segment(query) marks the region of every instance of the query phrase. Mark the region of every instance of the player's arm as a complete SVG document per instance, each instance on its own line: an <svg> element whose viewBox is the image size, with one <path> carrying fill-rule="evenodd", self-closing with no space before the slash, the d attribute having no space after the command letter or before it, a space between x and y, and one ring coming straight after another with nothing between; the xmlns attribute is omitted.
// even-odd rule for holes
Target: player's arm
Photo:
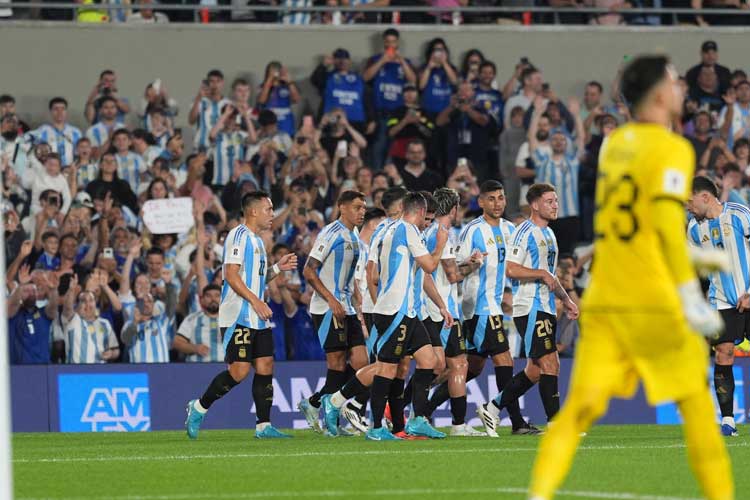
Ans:
<svg viewBox="0 0 750 500"><path fill-rule="evenodd" d="M272 314L270 307L266 304L248 288L240 275L240 264L227 263L225 266L224 279L230 286L235 293L250 304L261 319L266 320L271 318Z"/></svg>
<svg viewBox="0 0 750 500"><path fill-rule="evenodd" d="M307 282L319 295L325 299L336 318L342 321L346 313L341 303L325 285L318 275L319 271L322 266L322 262L318 260L311 255L308 259L303 270L303 275Z"/></svg>
<svg viewBox="0 0 750 500"><path fill-rule="evenodd" d="M379 271L376 263L372 260L368 260L366 267L366 274L367 286L372 302L376 304L377 298L378 287L379 281Z"/></svg>
<svg viewBox="0 0 750 500"><path fill-rule="evenodd" d="M407 230L407 240L409 248L417 263L426 273L430 274L436 270L440 262L444 248L447 242L448 236L447 230L441 226L438 229L436 236L436 245L434 250L430 254L420 238L415 228L411 227Z"/></svg>
<svg viewBox="0 0 750 500"><path fill-rule="evenodd" d="M444 320L445 324L448 328L452 327L454 319L448 310L444 302L437 289L431 274L424 273L423 288L430 300L431 300L437 305Z"/></svg>

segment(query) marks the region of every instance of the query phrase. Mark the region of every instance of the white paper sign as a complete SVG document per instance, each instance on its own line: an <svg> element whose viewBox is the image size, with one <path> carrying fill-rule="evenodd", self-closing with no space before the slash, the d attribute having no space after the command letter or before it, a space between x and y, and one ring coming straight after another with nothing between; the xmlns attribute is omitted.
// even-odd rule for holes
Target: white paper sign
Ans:
<svg viewBox="0 0 750 500"><path fill-rule="evenodd" d="M152 234L181 234L186 232L192 228L194 224L193 211L193 200L189 197L176 198L153 200L146 201L143 207L143 220L146 226Z"/></svg>

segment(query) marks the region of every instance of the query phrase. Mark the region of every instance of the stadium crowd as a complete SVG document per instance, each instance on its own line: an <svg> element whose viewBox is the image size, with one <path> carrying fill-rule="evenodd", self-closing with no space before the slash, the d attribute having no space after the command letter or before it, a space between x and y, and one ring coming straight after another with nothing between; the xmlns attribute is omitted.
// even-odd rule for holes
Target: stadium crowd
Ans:
<svg viewBox="0 0 750 500"><path fill-rule="evenodd" d="M594 198L599 150L609 134L630 118L618 90L592 80L581 87L581 97L562 98L535 63L522 58L505 80L498 80L497 67L477 49L469 50L455 66L447 41L436 37L427 45L423 61L412 61L400 55L398 30L383 31L383 49L356 68L347 49L335 49L308 77L321 96L319 113L295 117L292 106L302 98L294 77L280 61L268 62L261 87L254 90L245 79L226 82L220 69L196 78L197 95L184 112L160 80L148 83L138 107L118 91L116 73L106 69L85 98L88 128L82 131L69 123L68 100L85 96L49 96L49 122L28 124L11 94L0 95L0 168L2 172L10 345L12 363L189 362L223 361L224 356L217 319L221 297L223 240L240 221L240 201L244 193L260 189L270 193L276 210L272 229L262 235L272 265L289 252L297 254L298 270L284 273L267 286L266 297L271 307L276 360L324 359L308 310L312 292L301 272L319 231L338 216L335 202L341 192L356 189L366 195L368 207L381 207L381 195L391 186L431 192L443 185L457 190L461 199L456 231L481 212L476 202L481 182L494 178L503 182L507 199L505 218L518 223L527 215L525 192L533 182L549 182L560 196L560 218L551 224L560 245L559 279L576 302L585 286L593 239ZM698 171L715 179L721 187L721 198L747 205L750 197L750 85L743 70L731 71L719 63L717 43L707 40L700 49L701 60L680 79L688 96L682 123L676 124L695 147ZM152 234L143 217L165 198L191 198L195 226L182 234ZM573 356L578 330L577 321L567 321L560 307L557 339L560 356ZM194 127L193 142L187 145L179 123ZM506 326L516 338L508 304ZM94 335L96 350L81 338Z"/></svg>

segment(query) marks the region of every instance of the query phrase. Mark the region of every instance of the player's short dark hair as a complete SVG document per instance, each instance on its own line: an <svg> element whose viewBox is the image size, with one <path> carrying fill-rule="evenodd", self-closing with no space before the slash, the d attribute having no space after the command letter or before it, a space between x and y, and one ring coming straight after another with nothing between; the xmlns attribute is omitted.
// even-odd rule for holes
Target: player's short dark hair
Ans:
<svg viewBox="0 0 750 500"><path fill-rule="evenodd" d="M383 208L387 211L397 202L404 199L408 193L406 189L400 186L396 186L386 190L382 197L381 201Z"/></svg>
<svg viewBox="0 0 750 500"><path fill-rule="evenodd" d="M384 39L389 36L395 36L396 38L400 38L400 34L398 30L394 28L388 28L383 32L382 37Z"/></svg>
<svg viewBox="0 0 750 500"><path fill-rule="evenodd" d="M218 69L211 69L207 74L207 79L213 77L217 77L223 80L224 79L224 75L222 71Z"/></svg>
<svg viewBox="0 0 750 500"><path fill-rule="evenodd" d="M495 63L491 61L487 60L485 60L480 64L479 68L480 72L485 67L491 67L494 73L497 73L497 71Z"/></svg>
<svg viewBox="0 0 750 500"><path fill-rule="evenodd" d="M14 103L16 102L15 98L11 95L7 94L4 94L0 95L0 105L2 105L10 103Z"/></svg>
<svg viewBox="0 0 750 500"><path fill-rule="evenodd" d="M114 71L110 69L104 69L100 74L100 79L104 77L106 75L115 75Z"/></svg>
<svg viewBox="0 0 750 500"><path fill-rule="evenodd" d="M539 72L539 70L532 66L523 70L520 77L520 81L523 83L532 75Z"/></svg>
<svg viewBox="0 0 750 500"><path fill-rule="evenodd" d="M41 240L42 238L42 242L45 242L51 238L57 238L59 241L59 237L56 231L47 231L42 234Z"/></svg>
<svg viewBox="0 0 750 500"><path fill-rule="evenodd" d="M377 219L381 219L386 217L385 211L379 208L375 207L371 207L366 210L364 218L363 225L365 225L372 220Z"/></svg>
<svg viewBox="0 0 750 500"><path fill-rule="evenodd" d="M596 87L600 93L603 93L603 87L601 83L597 81L592 80L587 83L586 86L589 86Z"/></svg>
<svg viewBox="0 0 750 500"><path fill-rule="evenodd" d="M337 201L337 205L348 204L355 200L359 199L366 202L366 196L362 193L358 191L352 190L343 191L339 196Z"/></svg>
<svg viewBox="0 0 750 500"><path fill-rule="evenodd" d="M78 243L78 238L72 233L66 233L60 236L60 242L61 244L64 240L71 239L72 239Z"/></svg>
<svg viewBox="0 0 750 500"><path fill-rule="evenodd" d="M695 194L702 192L707 192L713 196L717 198L719 197L718 189L716 185L713 180L708 177L704 176L698 176L693 179L692 184L692 193Z"/></svg>
<svg viewBox="0 0 750 500"><path fill-rule="evenodd" d="M99 107L102 107L105 103L110 101L114 103L116 107L117 105L117 100L113 97L109 95L102 96L104 97L99 98L98 103Z"/></svg>
<svg viewBox="0 0 750 500"><path fill-rule="evenodd" d="M126 135L130 140L131 136L131 133L126 129L120 128L113 132L112 137L112 139L120 135Z"/></svg>
<svg viewBox="0 0 750 500"><path fill-rule="evenodd" d="M432 194L437 207L435 213L437 217L448 215L454 207L458 206L460 202L460 196L456 190L451 188L443 187L438 189Z"/></svg>
<svg viewBox="0 0 750 500"><path fill-rule="evenodd" d="M501 182L496 180L491 179L483 182L480 186L480 195L482 195L490 192L494 192L500 190L504 190L504 186Z"/></svg>
<svg viewBox="0 0 750 500"><path fill-rule="evenodd" d="M64 104L66 108L68 107L68 103L66 99L62 97L58 96L54 97L49 101L48 108L49 109L51 110L54 105L59 103Z"/></svg>
<svg viewBox="0 0 750 500"><path fill-rule="evenodd" d="M164 257L164 252L161 248L154 246L152 246L146 253L146 257L153 255L158 255L162 257Z"/></svg>
<svg viewBox="0 0 750 500"><path fill-rule="evenodd" d="M243 212L245 211L255 203L264 199L270 198L269 194L263 191L253 191L245 194L242 198L241 204Z"/></svg>
<svg viewBox="0 0 750 500"><path fill-rule="evenodd" d="M526 199L529 205L535 201L541 198L545 193L552 192L556 191L554 186L548 183L536 183L530 187L526 195Z"/></svg>
<svg viewBox="0 0 750 500"><path fill-rule="evenodd" d="M427 209L427 202L424 196L419 192L409 192L403 199L403 213L413 213L421 209Z"/></svg>
<svg viewBox="0 0 750 500"><path fill-rule="evenodd" d="M660 83L665 77L667 68L669 61L668 57L661 55L638 56L628 64L625 68L622 75L620 88L627 105L633 110L638 107L654 87Z"/></svg>
<svg viewBox="0 0 750 500"><path fill-rule="evenodd" d="M732 162L728 162L724 167L724 175L725 175L730 172L742 173L742 170L737 163Z"/></svg>
<svg viewBox="0 0 750 500"><path fill-rule="evenodd" d="M155 145L156 141L153 134L142 128L139 128L132 131L132 139L139 139L145 141L149 145Z"/></svg>
<svg viewBox="0 0 750 500"><path fill-rule="evenodd" d="M436 213L438 207L432 194L428 191L418 191L424 198L426 202L426 211L429 213Z"/></svg>
<svg viewBox="0 0 750 500"><path fill-rule="evenodd" d="M221 288L219 285L215 284L211 283L213 284L209 284L202 289L201 295L205 295L207 292L212 291L216 291L221 292Z"/></svg>

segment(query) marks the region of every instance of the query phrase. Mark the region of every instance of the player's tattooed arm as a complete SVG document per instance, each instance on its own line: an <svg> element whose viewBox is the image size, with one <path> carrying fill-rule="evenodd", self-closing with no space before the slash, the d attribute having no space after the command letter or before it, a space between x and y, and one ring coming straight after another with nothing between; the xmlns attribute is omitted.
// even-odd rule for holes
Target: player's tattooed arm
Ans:
<svg viewBox="0 0 750 500"><path fill-rule="evenodd" d="M334 297L325 286L319 276L318 273L323 264L320 261L312 257L308 257L303 270L303 275L307 283L320 295L328 300L329 296Z"/></svg>

